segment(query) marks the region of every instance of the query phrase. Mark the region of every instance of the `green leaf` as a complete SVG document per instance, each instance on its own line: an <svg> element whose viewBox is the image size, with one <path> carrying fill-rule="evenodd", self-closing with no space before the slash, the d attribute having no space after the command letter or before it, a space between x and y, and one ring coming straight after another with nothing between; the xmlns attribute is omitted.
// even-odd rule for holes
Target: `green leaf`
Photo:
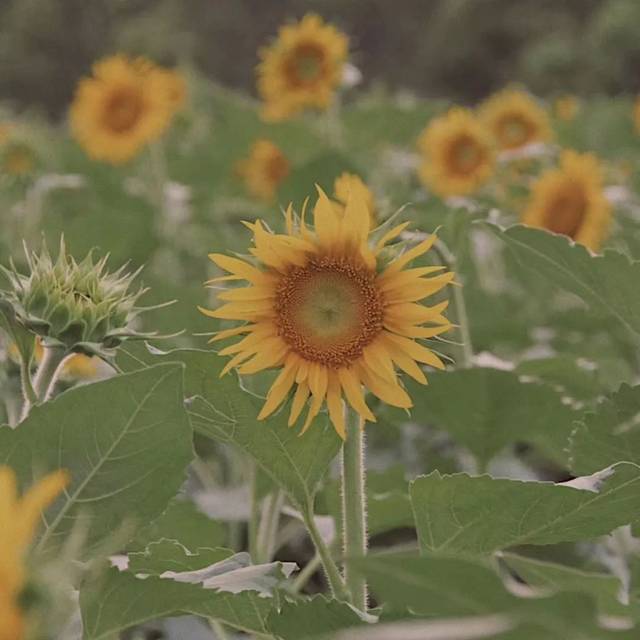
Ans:
<svg viewBox="0 0 640 640"><path fill-rule="evenodd" d="M612 250L605 250L603 254L594 256L584 246L572 242L565 236L553 234L543 230L517 225L504 230L492 224L483 223L483 226L503 240L521 265L534 271L552 283L578 296L599 312L616 320L637 338L640 337L640 298L637 294L637 283L640 279L640 262L631 260L623 254Z"/></svg>
<svg viewBox="0 0 640 640"><path fill-rule="evenodd" d="M110 569L100 582L83 585L80 594L80 603L84 628L84 640L108 640L123 630L155 618L192 614L214 619L249 633L267 634L266 619L274 604L273 599L261 597L258 593L247 591L235 593L205 589L198 585L178 582L172 580L151 576L143 580L136 577L131 573Z"/></svg>
<svg viewBox="0 0 640 640"><path fill-rule="evenodd" d="M501 558L506 564L518 577L529 585L549 591L582 591L593 596L602 615L624 616L629 614L628 608L619 601L618 596L622 589L622 585L618 577L609 574L585 571L576 568L532 558L528 558L510 553L504 553Z"/></svg>
<svg viewBox="0 0 640 640"><path fill-rule="evenodd" d="M299 640L329 638L334 637L333 634L344 629L360 626L366 623L361 616L348 604L334 600L330 600L324 596L319 595L307 600L292 601L286 600L279 611L274 610L270 613L267 623L270 632L283 640Z"/></svg>
<svg viewBox="0 0 640 640"><path fill-rule="evenodd" d="M143 552L132 552L128 554L129 559L128 568L131 572L153 575L160 575L166 571L179 572L195 571L215 564L233 555L233 550L222 548L198 547L188 549L175 540L163 539L148 544Z"/></svg>
<svg viewBox="0 0 640 640"><path fill-rule="evenodd" d="M410 413L412 420L424 424L431 424L448 432L455 441L469 449L476 458L480 467L484 468L491 459L509 445L518 442L526 442L537 445L540 450L559 463L566 463L566 450L569 437L577 414L568 406L563 403L560 394L548 386L536 381L524 382L516 373L488 368L474 368L429 374L429 386L423 387L415 383L407 386L415 404Z"/></svg>
<svg viewBox="0 0 640 640"><path fill-rule="evenodd" d="M184 482L186 469L192 458L192 432L183 406L182 365L158 366L72 389L46 404L34 407L29 416L17 429L0 428L0 460L15 469L21 486L29 486L42 474L61 468L69 470L71 481L65 492L46 513L44 531L39 544L44 548L54 548L62 544L76 523L86 529L85 553L88 557L102 544L120 531L133 537L137 527L159 516Z"/></svg>
<svg viewBox="0 0 640 640"><path fill-rule="evenodd" d="M627 461L640 464L640 386L631 387L625 384L617 392L602 400L593 412L587 412L576 426L570 442L571 469L577 474L584 475L621 461Z"/></svg>
<svg viewBox="0 0 640 640"><path fill-rule="evenodd" d="M607 533L620 526L635 522L640 518L640 466L628 463L621 463L601 473L598 478L582 478L583 483L591 483L598 492L545 482L527 482L492 478L488 476L471 477L465 474L442 476L438 471L419 478L412 483L410 491L421 548L432 551L455 552L471 555L487 554L497 550L524 544L538 545L591 539Z"/></svg>
<svg viewBox="0 0 640 640"><path fill-rule="evenodd" d="M177 498L171 501L165 512L152 522L139 531L134 542L127 547L129 551L143 551L149 542L157 541L164 538L177 541L184 546L191 550L195 549L205 544L211 547L221 547L227 539L227 532L225 527L199 511L193 503L186 499Z"/></svg>
<svg viewBox="0 0 640 640"><path fill-rule="evenodd" d="M220 378L219 374L227 360L212 352L195 350L177 350L161 355L143 356L153 361L180 362L186 366L185 382L186 394L190 399L189 410L193 426L199 433L223 442L235 445L254 459L267 474L283 489L287 492L290 498L301 510L311 504L317 488L331 461L340 449L342 442L324 414L317 418L308 432L303 435L296 429L287 427L288 410L287 406L275 416L265 421L257 421L261 401L241 387L236 377L232 373Z"/></svg>

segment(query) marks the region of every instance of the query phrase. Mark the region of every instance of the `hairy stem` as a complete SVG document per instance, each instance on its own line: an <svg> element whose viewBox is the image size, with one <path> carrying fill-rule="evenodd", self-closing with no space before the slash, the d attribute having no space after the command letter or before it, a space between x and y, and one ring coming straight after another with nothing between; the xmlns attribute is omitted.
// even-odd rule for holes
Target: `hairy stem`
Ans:
<svg viewBox="0 0 640 640"><path fill-rule="evenodd" d="M33 385L33 389L37 403L48 401L53 395L62 364L68 354L65 348L60 346L48 346L44 348L42 360L37 370ZM22 415L23 420L27 417L34 403L30 399L25 399Z"/></svg>
<svg viewBox="0 0 640 640"><path fill-rule="evenodd" d="M367 535L365 479L365 438L362 418L354 411L347 407L346 412L346 438L342 451L342 486L343 532L344 554L347 559L362 557L366 555L368 543ZM367 610L367 586L364 578L345 567L344 571L346 586L352 597L352 604L363 612Z"/></svg>
<svg viewBox="0 0 640 640"><path fill-rule="evenodd" d="M302 512L304 523L313 542L317 553L320 557L331 591L334 597L340 600L346 601L350 601L349 595L336 564L326 543L322 538L314 520L312 507L309 504Z"/></svg>
<svg viewBox="0 0 640 640"><path fill-rule="evenodd" d="M280 515L284 501L284 495L282 491L278 490L266 497L263 508L257 535L257 547L258 563L265 563L270 562L275 551L278 528L280 520Z"/></svg>

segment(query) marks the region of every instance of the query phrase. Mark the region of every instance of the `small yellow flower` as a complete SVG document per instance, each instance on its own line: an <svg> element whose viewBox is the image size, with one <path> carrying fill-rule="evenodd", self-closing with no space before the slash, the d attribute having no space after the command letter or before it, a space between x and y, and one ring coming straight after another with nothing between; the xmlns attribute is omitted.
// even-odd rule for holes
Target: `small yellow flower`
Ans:
<svg viewBox="0 0 640 640"><path fill-rule="evenodd" d="M36 164L36 156L33 150L27 144L20 142L8 142L3 148L0 154L0 165L2 172L17 178L26 176L34 171Z"/></svg>
<svg viewBox="0 0 640 640"><path fill-rule="evenodd" d="M419 171L420 180L440 196L465 195L474 192L490 178L494 170L495 158L491 136L476 117L468 109L452 108L443 116L433 119L422 133L418 141L418 146L423 158Z"/></svg>
<svg viewBox="0 0 640 640"><path fill-rule="evenodd" d="M512 150L519 149L531 143L547 141L551 139L551 130L547 113L529 94L524 91L516 89L508 89L497 93L482 104L479 110L480 117L496 139L498 146L501 150Z"/></svg>
<svg viewBox="0 0 640 640"><path fill-rule="evenodd" d="M599 162L595 156L587 153L579 154L573 151L563 151L560 168L549 170L543 174L534 185L528 206L523 214L523 222L528 225L546 229L552 232L566 235L594 251L598 250L607 234L611 220L611 207L604 194L602 172Z"/></svg>
<svg viewBox="0 0 640 640"><path fill-rule="evenodd" d="M363 386L387 404L402 408L412 407L411 399L399 380L397 368L424 384L427 380L419 362L441 369L445 366L434 352L418 342L449 330L451 324L443 315L447 301L426 307L422 302L449 284L454 276L439 266L405 269L411 262L428 251L436 240L433 235L391 260L383 259L385 245L399 236L409 223L393 227L374 243L370 237L370 216L362 191L353 189L341 214L321 190L314 211L314 230L308 228L303 219L296 223L290 206L286 214L287 234L274 234L259 221L247 225L254 234L253 262L220 254L210 254L211 261L230 274L210 281L247 280L248 286L219 292L218 299L225 302L215 310L200 309L211 318L240 321L241 325L218 333L212 341L248 334L239 341L221 350L220 355L233 355L221 373L234 369L244 376L271 368L280 369L257 419L264 419L276 410L295 387L288 424L294 425L309 399L310 405L303 428L304 433L325 403L337 434L345 438L343 397L365 421L377 421L365 401Z"/></svg>
<svg viewBox="0 0 640 640"><path fill-rule="evenodd" d="M371 226L375 228L377 219L375 199L372 192L358 175L352 174L344 171L334 182L334 195L340 206L340 214L346 205L352 191L357 190L360 192L361 196L364 201L369 212Z"/></svg>
<svg viewBox="0 0 640 640"><path fill-rule="evenodd" d="M580 101L574 96L566 95L558 98L554 103L554 112L557 118L564 121L572 121L577 115L580 109Z"/></svg>
<svg viewBox="0 0 640 640"><path fill-rule="evenodd" d="M281 27L277 39L268 47L263 48L259 53L261 60L257 68L259 94L264 103L262 115L266 120L283 120L308 108L325 109L329 107L334 98L334 94L342 79L343 69L348 53L348 38L331 25L325 23L318 15L308 14L298 23Z"/></svg>
<svg viewBox="0 0 640 640"><path fill-rule="evenodd" d="M640 134L640 96L638 96L635 102L633 112L633 118L636 131Z"/></svg>
<svg viewBox="0 0 640 640"><path fill-rule="evenodd" d="M167 93L169 103L174 113L181 111L185 107L188 96L187 84L185 79L181 73L174 69L156 68L154 72L157 74Z"/></svg>
<svg viewBox="0 0 640 640"><path fill-rule="evenodd" d="M160 73L154 65L143 59L130 59L120 54L94 64L93 76L80 81L70 112L71 126L74 136L90 157L115 164L127 162L137 154L143 146L156 139L166 130L175 110L165 73Z"/></svg>
<svg viewBox="0 0 640 640"><path fill-rule="evenodd" d="M6 466L0 466L0 640L23 640L27 622L19 603L20 596L27 581L27 573L25 565L25 556L37 527L41 520L41 513L57 496L68 483L67 472L59 471L49 474L29 489L22 497L18 497L15 474L12 469Z"/></svg>
<svg viewBox="0 0 640 640"><path fill-rule="evenodd" d="M236 164L236 172L243 180L247 190L251 195L266 202L271 202L275 197L278 188L290 173L290 163L281 150L272 142L266 139L259 139L252 146L248 157Z"/></svg>

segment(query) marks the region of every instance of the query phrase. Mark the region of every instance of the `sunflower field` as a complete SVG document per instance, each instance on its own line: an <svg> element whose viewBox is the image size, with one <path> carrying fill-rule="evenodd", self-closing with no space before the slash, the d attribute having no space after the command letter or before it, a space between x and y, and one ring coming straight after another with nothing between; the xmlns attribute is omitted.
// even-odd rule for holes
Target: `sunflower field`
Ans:
<svg viewBox="0 0 640 640"><path fill-rule="evenodd" d="M0 108L0 640L636 640L640 632L640 101L634 94L579 96L566 90L539 94L514 81L476 101L427 98L365 82L348 30L316 12L285 20L256 53L254 93L231 89L185 62L173 65L115 50L95 60L78 80L63 118L54 120L35 110Z"/></svg>

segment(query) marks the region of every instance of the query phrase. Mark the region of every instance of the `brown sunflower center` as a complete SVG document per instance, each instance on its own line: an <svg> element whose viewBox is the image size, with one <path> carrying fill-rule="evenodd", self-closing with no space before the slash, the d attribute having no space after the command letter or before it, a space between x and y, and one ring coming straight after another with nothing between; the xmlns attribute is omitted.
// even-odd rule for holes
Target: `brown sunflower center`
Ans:
<svg viewBox="0 0 640 640"><path fill-rule="evenodd" d="M475 139L468 135L461 136L452 143L449 149L448 159L450 168L453 173L468 175L473 172L481 165L484 160L484 151L482 147Z"/></svg>
<svg viewBox="0 0 640 640"><path fill-rule="evenodd" d="M509 149L514 149L525 145L532 141L535 136L535 128L532 123L518 114L508 114L501 119L497 125L497 135L502 147Z"/></svg>
<svg viewBox="0 0 640 640"><path fill-rule="evenodd" d="M123 133L132 129L138 121L144 109L144 105L142 97L139 91L132 87L122 87L112 93L109 97L105 104L103 113L104 123L107 128L116 133Z"/></svg>
<svg viewBox="0 0 640 640"><path fill-rule="evenodd" d="M355 266L347 261L328 258L315 258L303 267L293 269L284 276L277 289L276 306L279 334L295 352L305 359L336 369L351 363L361 356L363 350L382 329L383 311L382 297L375 284L376 273L363 267Z"/></svg>
<svg viewBox="0 0 640 640"><path fill-rule="evenodd" d="M290 169L289 163L285 156L281 153L277 152L270 157L266 165L266 172L268 180L272 183L278 184L288 176Z"/></svg>
<svg viewBox="0 0 640 640"><path fill-rule="evenodd" d="M325 63L325 54L323 49L315 43L302 43L295 47L285 62L285 73L290 83L295 87L308 87L313 85L324 75Z"/></svg>
<svg viewBox="0 0 640 640"><path fill-rule="evenodd" d="M545 227L552 232L566 235L572 238L576 237L583 223L588 205L588 200L583 187L575 181L565 181L550 199L547 205L545 215Z"/></svg>

